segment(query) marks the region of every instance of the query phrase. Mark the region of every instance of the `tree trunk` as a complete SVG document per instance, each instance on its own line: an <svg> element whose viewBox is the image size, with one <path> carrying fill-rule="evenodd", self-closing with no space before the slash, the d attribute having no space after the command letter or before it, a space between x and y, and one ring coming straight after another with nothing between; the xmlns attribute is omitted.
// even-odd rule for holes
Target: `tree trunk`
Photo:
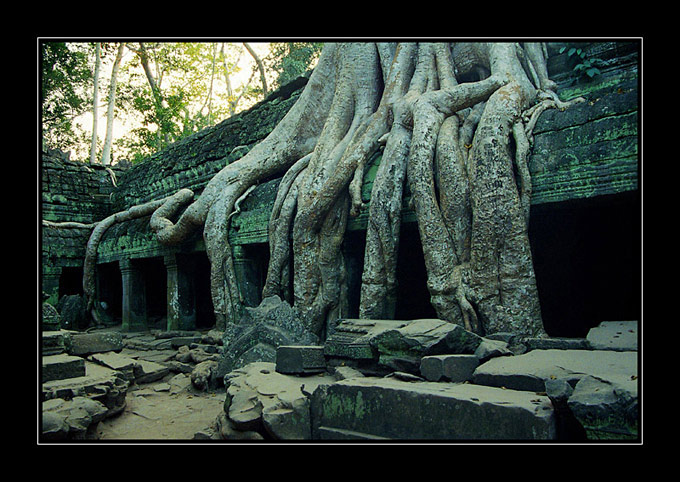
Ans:
<svg viewBox="0 0 680 482"><path fill-rule="evenodd" d="M268 94L268 89L266 80L264 64L257 54L252 48L249 44L244 42L243 45L251 55L255 61L260 74L260 77L263 89L263 97L266 97Z"/></svg>
<svg viewBox="0 0 680 482"><path fill-rule="evenodd" d="M118 72L122 59L125 47L125 43L120 43L112 69L107 111L107 125L105 141L102 156L102 165L109 165L111 162L111 148L113 135L114 115L116 91L117 77Z"/></svg>
<svg viewBox="0 0 680 482"><path fill-rule="evenodd" d="M154 101L158 126L157 136L162 136L165 144L169 143L169 137L167 131L165 133L163 100L159 85L157 83L150 66L147 49L143 42L139 42L140 49L135 52L139 55L141 63L151 90Z"/></svg>
<svg viewBox="0 0 680 482"><path fill-rule="evenodd" d="M328 43L299 100L269 136L240 159L224 167L174 223L170 219L187 197L163 205L151 217L151 227L162 243L177 243L201 225L211 266L211 291L219 328L238 319L242 305L228 242L229 221L235 206L260 180L283 174L269 225L270 261L263 296L285 295L287 273L293 269L292 304L305 328L323 337L327 322L347 315L347 278L341 249L348 218L366 209L360 194L365 165L378 150L383 150L370 199L359 314L368 318L393 318L396 304L396 266L403 192L408 185L420 233L431 301L439 317L481 334L505 331L534 336L543 334L527 229L531 182L526 164L534 120L545 108L567 106L555 97L540 45L510 43L379 43Z"/></svg>
<svg viewBox="0 0 680 482"><path fill-rule="evenodd" d="M95 43L95 66L93 80L94 80L93 97L93 122L91 143L90 156L90 164L94 164L97 163L96 148L97 140L98 120L99 74L101 61L100 52L101 47L99 43Z"/></svg>

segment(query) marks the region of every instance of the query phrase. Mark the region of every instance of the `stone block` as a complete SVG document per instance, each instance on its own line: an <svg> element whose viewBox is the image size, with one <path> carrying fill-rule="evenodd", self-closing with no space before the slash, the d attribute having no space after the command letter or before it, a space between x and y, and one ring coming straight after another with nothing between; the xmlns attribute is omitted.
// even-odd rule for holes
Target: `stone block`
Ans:
<svg viewBox="0 0 680 482"><path fill-rule="evenodd" d="M325 345L325 355L331 359L349 359L361 362L373 362L376 366L375 372L401 371L415 374L419 374L420 360L423 356L446 354L473 354L483 339L479 336L464 329L458 325L437 319L395 320L379 320L341 319L328 336Z"/></svg>
<svg viewBox="0 0 680 482"><path fill-rule="evenodd" d="M280 373L289 374L301 375L324 372L326 368L323 346L278 346L276 353L276 371Z"/></svg>
<svg viewBox="0 0 680 482"><path fill-rule="evenodd" d="M103 353L94 354L88 357L89 360L122 373L126 380L133 381L135 377L135 370L138 369L138 363L135 359L113 352L109 352Z"/></svg>
<svg viewBox="0 0 680 482"><path fill-rule="evenodd" d="M596 350L633 351L638 351L638 321L613 321L611 322L603 322L597 327L591 329L588 333L586 339L592 348Z"/></svg>
<svg viewBox="0 0 680 482"><path fill-rule="evenodd" d="M539 392L546 392L545 381L552 379L567 379L573 387L582 378L589 375L615 383L620 390L630 391L637 398L637 381L638 369L636 352L620 352L604 350L533 350L522 355L498 357L480 365L475 371L473 380L476 384Z"/></svg>
<svg viewBox="0 0 680 482"><path fill-rule="evenodd" d="M472 379L473 374L479 363L479 359L474 355L459 354L461 355L444 355L426 356L421 359L420 371L422 375L426 380L435 382L439 381L458 382L463 382Z"/></svg>
<svg viewBox="0 0 680 482"><path fill-rule="evenodd" d="M200 349L209 354L214 354L221 353L222 351L218 345L212 344L194 343L192 343L189 345L191 349Z"/></svg>
<svg viewBox="0 0 680 482"><path fill-rule="evenodd" d="M71 346L69 352L72 355L89 355L94 353L98 353L114 351L121 351L123 348L123 338L121 333L117 332L101 332L97 333L71 333Z"/></svg>
<svg viewBox="0 0 680 482"><path fill-rule="evenodd" d="M67 379L84 376L86 372L84 359L66 354L57 354L42 357L42 382Z"/></svg>
<svg viewBox="0 0 680 482"><path fill-rule="evenodd" d="M254 362L231 372L225 378L225 385L227 389L224 410L230 424L237 430L245 432L254 431L265 433L277 440L305 440L311 438L311 426L309 394L313 393L319 386L332 384L335 380L328 374L311 375L300 377L275 372L275 363L263 362Z"/></svg>
<svg viewBox="0 0 680 482"><path fill-rule="evenodd" d="M108 413L108 408L101 403L86 397L77 396L70 400L53 399L43 402L42 411L42 428L41 437L47 440L80 440L97 438L96 429L97 425Z"/></svg>
<svg viewBox="0 0 680 482"><path fill-rule="evenodd" d="M391 378L363 377L340 381L328 386L322 386L314 391L312 398L312 435L314 439L329 438L382 438L406 440L550 440L556 438L553 408L548 397L533 393L467 384L447 384L431 382L406 382Z"/></svg>
<svg viewBox="0 0 680 482"><path fill-rule="evenodd" d="M150 383L161 379L170 373L170 368L166 366L153 362L141 359L138 359L135 369L135 382L139 384L142 383Z"/></svg>
<svg viewBox="0 0 680 482"><path fill-rule="evenodd" d="M507 342L500 340L495 340L484 338L483 337L481 342L474 351L474 355L479 359L481 363L485 362L493 358L503 356L510 356L514 353L511 351Z"/></svg>
<svg viewBox="0 0 680 482"><path fill-rule="evenodd" d="M53 331L42 331L42 355L52 355L67 352L71 345L70 332L65 330L57 330Z"/></svg>
<svg viewBox="0 0 680 482"><path fill-rule="evenodd" d="M624 390L617 384L588 375L579 381L568 399L567 403L570 410L585 430L587 438L593 440L630 440L638 438L639 432L639 408L637 395L631 392Z"/></svg>
<svg viewBox="0 0 680 482"><path fill-rule="evenodd" d="M200 343L202 338L201 336L184 336L180 337L175 337L170 339L170 343L171 347L176 349L182 346L191 346L189 345Z"/></svg>
<svg viewBox="0 0 680 482"><path fill-rule="evenodd" d="M373 337L384 331L392 329L402 325L394 320L372 320L350 319L342 319L334 326L332 331L327 338L324 347L326 356L359 360L377 360L379 355L376 349L371 346L370 342Z"/></svg>
<svg viewBox="0 0 680 482"><path fill-rule="evenodd" d="M557 337L553 338L528 338L524 339L524 343L528 351L537 349L541 350L548 349L561 349L565 350L584 349L589 349L591 348L586 339L582 338L566 338Z"/></svg>

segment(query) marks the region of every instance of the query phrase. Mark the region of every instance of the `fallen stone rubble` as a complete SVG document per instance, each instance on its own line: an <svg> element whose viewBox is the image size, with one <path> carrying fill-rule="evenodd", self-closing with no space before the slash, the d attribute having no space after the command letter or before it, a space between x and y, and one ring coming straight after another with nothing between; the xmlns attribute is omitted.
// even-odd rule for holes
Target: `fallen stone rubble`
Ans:
<svg viewBox="0 0 680 482"><path fill-rule="evenodd" d="M585 441L602 439L639 440L637 322L603 322L582 339L524 338L502 333L484 338L442 320L344 320L331 327L325 344L278 345L274 359L245 362L223 375L218 368L225 358L222 332L82 333L63 330L43 333L42 382L42 436L44 440L96 439L96 423L123 411L126 392L142 384L164 380L177 389L226 390L224 409L211 426L194 434L197 440L503 440L510 441L543 440Z"/></svg>
<svg viewBox="0 0 680 482"><path fill-rule="evenodd" d="M192 332L122 333L114 330L89 333L67 330L43 331L42 337L41 390L42 407L41 438L45 440L73 440L97 438L96 425L102 420L119 414L125 409L127 392L149 383L167 380L170 387L183 389L189 387L203 391L222 385L213 375L213 370L221 354L221 333L212 331L206 333Z"/></svg>
<svg viewBox="0 0 680 482"><path fill-rule="evenodd" d="M227 390L224 413L200 436L207 439L252 440L504 440L509 441L542 440L582 441L591 440L637 440L639 436L637 322L604 322L592 330L585 339L524 339L508 334L498 334L485 338L440 320L387 321L379 320L341 320L331 332L324 346L282 346L278 348L276 362L253 362L229 372L224 379Z"/></svg>

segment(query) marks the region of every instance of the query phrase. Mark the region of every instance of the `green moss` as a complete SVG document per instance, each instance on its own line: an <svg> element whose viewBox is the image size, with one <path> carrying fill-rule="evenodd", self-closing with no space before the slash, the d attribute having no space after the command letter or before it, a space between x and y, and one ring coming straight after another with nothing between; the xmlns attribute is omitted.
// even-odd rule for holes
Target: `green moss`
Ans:
<svg viewBox="0 0 680 482"><path fill-rule="evenodd" d="M335 393L329 393L325 398L323 402L323 412L325 416L331 419L336 418L346 418L350 420L361 420L370 415L369 407L365 401L362 392L358 391L355 397L349 396L345 396Z"/></svg>
<svg viewBox="0 0 680 482"><path fill-rule="evenodd" d="M633 440L637 439L639 435L637 423L632 424L615 417L609 417L605 419L590 420L583 424L586 431L588 440Z"/></svg>
<svg viewBox="0 0 680 482"><path fill-rule="evenodd" d="M600 91L615 88L623 83L623 82L637 79L637 73L633 72L626 74L608 77L602 77L595 81L587 82L580 82L573 86L560 89L559 94L560 99L564 101L570 100L579 97L591 98Z"/></svg>

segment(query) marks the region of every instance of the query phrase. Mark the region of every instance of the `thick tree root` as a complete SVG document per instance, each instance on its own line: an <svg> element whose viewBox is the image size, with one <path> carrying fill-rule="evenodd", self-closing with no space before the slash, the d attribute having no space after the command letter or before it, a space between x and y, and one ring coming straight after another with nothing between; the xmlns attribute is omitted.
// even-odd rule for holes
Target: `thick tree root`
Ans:
<svg viewBox="0 0 680 482"><path fill-rule="evenodd" d="M152 213L151 227L163 243L176 244L201 225L211 268L211 291L219 328L238 318L243 301L236 281L228 238L229 224L243 198L259 181L284 172L269 223L270 261L263 296L278 295L292 302L304 327L322 337L327 321L347 315L346 274L342 246L348 218L367 209L360 195L366 163L383 146L383 152L370 197L359 316L371 318L394 318L396 306L396 269L404 188L407 181L419 228L432 304L440 317L481 334L503 331L534 335L543 333L527 232L531 195L531 181L527 164L536 119L547 108L565 108L579 100L563 103L554 95L555 85L547 76L545 48L540 44L492 43L411 43L391 44L346 43L328 44L300 99L269 136L240 159L221 170L175 223L170 219L186 201L182 196L143 206L142 212ZM103 220L93 231L87 262L92 264L102 231L113 221Z"/></svg>
<svg viewBox="0 0 680 482"><path fill-rule="evenodd" d="M105 232L114 224L146 216L153 215L158 211L162 213L170 209L175 209L189 202L193 197L193 191L186 189L182 189L174 194L165 198L132 207L126 210L114 214L97 223L91 234L87 244L83 268L83 290L87 300L87 309L91 313L96 324L100 322L94 304L96 296L96 276L95 272L98 246Z"/></svg>

